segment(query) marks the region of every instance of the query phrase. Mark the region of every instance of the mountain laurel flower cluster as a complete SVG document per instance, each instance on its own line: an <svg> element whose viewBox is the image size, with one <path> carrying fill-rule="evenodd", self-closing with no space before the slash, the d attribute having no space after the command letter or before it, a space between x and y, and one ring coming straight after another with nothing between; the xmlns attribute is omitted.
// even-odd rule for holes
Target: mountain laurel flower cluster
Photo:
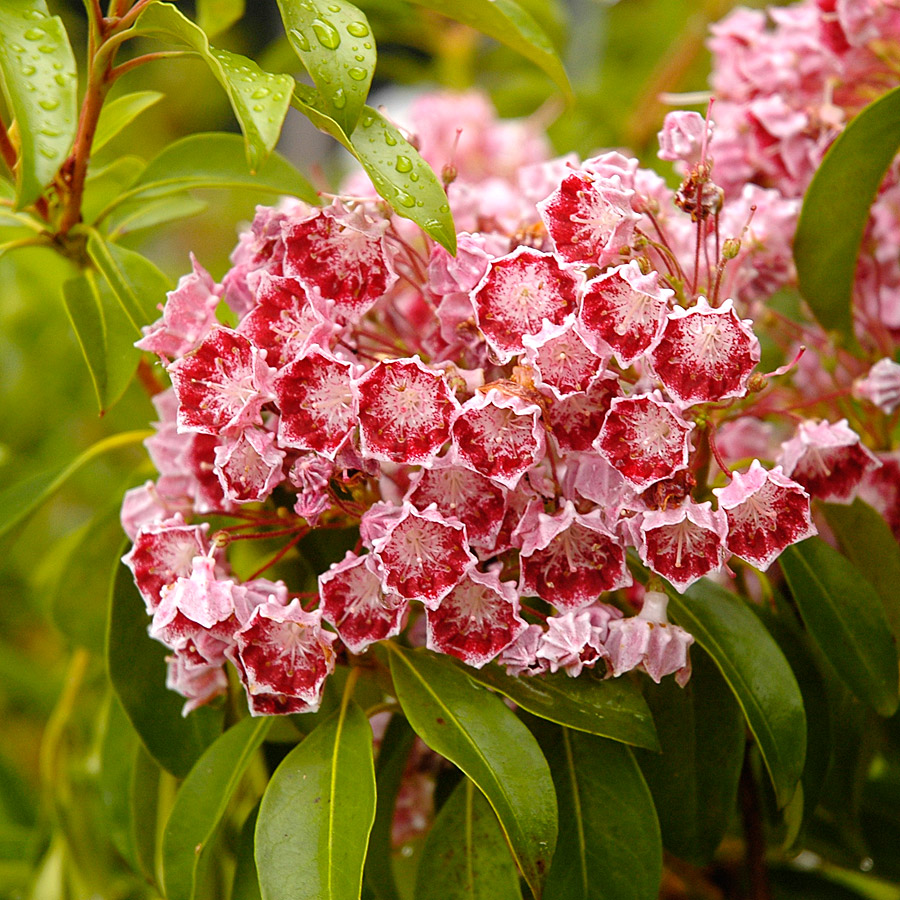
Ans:
<svg viewBox="0 0 900 900"><path fill-rule="evenodd" d="M255 715L316 710L337 659L398 635L479 668L493 661L520 677L597 668L608 678L638 669L657 681L673 673L681 686L689 679L691 635L667 619L663 578L680 593L703 577L746 580L771 566L785 548L816 533L810 498L840 503L874 495L890 524L900 529L900 459L863 443L859 416L890 416L900 403L900 368L890 359L900 271L896 252L860 272L860 317L878 314L888 323L870 339L871 370L821 363L824 334L765 308L768 297L793 283L791 243L803 189L824 149L865 94L863 77L878 80L865 17L838 0L777 10L770 30L763 12L738 11L714 29L716 122L695 112L671 112L660 135L660 158L674 163L680 187L618 152L552 159L544 140L529 123L499 121L480 94L421 97L410 117L421 154L444 178L458 231L455 257L389 209L360 174L322 208L291 200L257 210L220 285L195 260L137 346L158 356L172 383L154 398L159 421L146 445L160 477L126 494L121 520L134 545L125 557L152 618L149 633L169 648L169 684L192 710L226 690L225 662L235 666ZM314 535L344 535L352 528L356 546L319 574L317 587L266 578L271 565L284 574ZM258 571L236 576L228 550L250 537L282 543ZM896 228L896 205L886 200L872 229ZM631 580L635 569L651 573L647 589ZM833 39L820 43L813 23Z"/></svg>

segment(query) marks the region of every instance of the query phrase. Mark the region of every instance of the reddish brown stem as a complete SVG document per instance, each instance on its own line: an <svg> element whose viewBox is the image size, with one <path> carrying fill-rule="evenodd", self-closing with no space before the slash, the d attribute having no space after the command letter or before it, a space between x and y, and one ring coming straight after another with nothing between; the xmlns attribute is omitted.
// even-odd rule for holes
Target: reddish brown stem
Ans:
<svg viewBox="0 0 900 900"><path fill-rule="evenodd" d="M5 125L0 120L0 152L4 161L11 172L14 170L18 157L16 150L12 143Z"/></svg>
<svg viewBox="0 0 900 900"><path fill-rule="evenodd" d="M255 579L277 562L308 533L309 529L307 528L300 532L293 538L265 564L252 574L248 580L251 581Z"/></svg>
<svg viewBox="0 0 900 900"><path fill-rule="evenodd" d="M133 58L111 69L108 78L111 83L127 72L144 64L155 61L175 57L180 57L185 55L185 51L158 51L141 55Z"/></svg>

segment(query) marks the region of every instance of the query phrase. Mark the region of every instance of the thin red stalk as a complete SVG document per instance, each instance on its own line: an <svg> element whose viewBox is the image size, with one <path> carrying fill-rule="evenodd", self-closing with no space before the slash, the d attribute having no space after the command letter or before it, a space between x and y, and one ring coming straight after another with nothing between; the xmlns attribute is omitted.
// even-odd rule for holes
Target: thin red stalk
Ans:
<svg viewBox="0 0 900 900"><path fill-rule="evenodd" d="M240 534L229 535L230 541L247 540L258 540L284 536L290 534L295 534L299 530L302 536L309 531L309 527L304 525L268 532L258 532L247 534Z"/></svg>
<svg viewBox="0 0 900 900"><path fill-rule="evenodd" d="M698 179L696 199L698 212L694 261L694 273L691 293L692 297L696 296L699 274L700 248L703 222L702 215L702 187L703 183Z"/></svg>
<svg viewBox="0 0 900 900"><path fill-rule="evenodd" d="M307 527L293 538L278 551L270 560L251 575L248 581L252 581L258 577L269 568L276 563L308 533L309 528Z"/></svg>
<svg viewBox="0 0 900 900"><path fill-rule="evenodd" d="M17 161L18 155L12 143L4 123L0 120L0 154L2 154L3 159L10 171L13 171Z"/></svg>
<svg viewBox="0 0 900 900"><path fill-rule="evenodd" d="M129 60L110 70L108 78L111 83L127 72L147 63L169 58L177 57L181 57L186 55L184 51L158 51L147 53Z"/></svg>
<svg viewBox="0 0 900 900"><path fill-rule="evenodd" d="M721 456L715 440L715 427L711 422L708 431L708 441L710 450L713 456L720 468L729 478L733 478L733 472Z"/></svg>

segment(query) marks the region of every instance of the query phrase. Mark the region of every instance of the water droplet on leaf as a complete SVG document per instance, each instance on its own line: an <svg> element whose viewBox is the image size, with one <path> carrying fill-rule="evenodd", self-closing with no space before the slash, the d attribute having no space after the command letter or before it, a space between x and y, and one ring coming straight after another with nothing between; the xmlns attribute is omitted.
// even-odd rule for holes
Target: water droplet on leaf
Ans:
<svg viewBox="0 0 900 900"><path fill-rule="evenodd" d="M253 99L262 99L268 96L270 92L270 89L266 87L260 87L252 92L251 97Z"/></svg>
<svg viewBox="0 0 900 900"><path fill-rule="evenodd" d="M355 37L362 38L369 35L369 29L364 22L352 22L346 26L346 29L349 34Z"/></svg>
<svg viewBox="0 0 900 900"><path fill-rule="evenodd" d="M46 111L53 111L59 107L59 101L54 99L43 99L39 101L39 106Z"/></svg>
<svg viewBox="0 0 900 900"><path fill-rule="evenodd" d="M43 39L46 35L45 31L40 28L32 28L25 31L23 36L26 40L35 41Z"/></svg>
<svg viewBox="0 0 900 900"><path fill-rule="evenodd" d="M401 173L407 173L411 171L412 167L411 160L407 157L402 155L397 157L396 164L396 170Z"/></svg>
<svg viewBox="0 0 900 900"><path fill-rule="evenodd" d="M305 35L297 29L291 29L290 35L302 51L307 51L311 48Z"/></svg>
<svg viewBox="0 0 900 900"><path fill-rule="evenodd" d="M343 109L346 105L346 97L343 90L339 88L334 93L332 100L334 106L338 109Z"/></svg>
<svg viewBox="0 0 900 900"><path fill-rule="evenodd" d="M354 80L358 81L362 81L366 79L368 74L365 69L355 66L349 69L348 72L349 76Z"/></svg>
<svg viewBox="0 0 900 900"><path fill-rule="evenodd" d="M312 29L319 43L324 47L328 49L335 50L339 47L341 38L338 31L331 23L322 18L318 18L312 21Z"/></svg>
<svg viewBox="0 0 900 900"><path fill-rule="evenodd" d="M398 202L404 207L409 209L416 206L416 201L410 194L400 191L397 196Z"/></svg>
<svg viewBox="0 0 900 900"><path fill-rule="evenodd" d="M389 146L396 146L398 140L391 134L386 132L385 137L385 143Z"/></svg>

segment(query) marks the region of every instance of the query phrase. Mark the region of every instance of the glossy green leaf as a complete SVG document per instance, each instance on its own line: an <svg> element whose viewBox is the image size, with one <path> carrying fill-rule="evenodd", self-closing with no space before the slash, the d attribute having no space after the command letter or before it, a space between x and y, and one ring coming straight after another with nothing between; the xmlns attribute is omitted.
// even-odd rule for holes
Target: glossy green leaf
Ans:
<svg viewBox="0 0 900 900"><path fill-rule="evenodd" d="M416 879L415 900L522 900L517 870L494 812L484 797L471 780L464 778L457 786L440 811L427 837Z"/></svg>
<svg viewBox="0 0 900 900"><path fill-rule="evenodd" d="M126 94L104 104L99 119L92 144L92 153L96 153L130 124L142 113L160 101L165 95L156 91L148 90Z"/></svg>
<svg viewBox="0 0 900 900"><path fill-rule="evenodd" d="M245 10L245 0L197 0L197 24L205 32L208 37L213 37L226 30L243 17Z"/></svg>
<svg viewBox="0 0 900 900"><path fill-rule="evenodd" d="M786 549L779 561L801 615L813 640L834 668L837 674L861 701L885 716L891 716L898 708L898 663L896 646L876 590L861 572L847 558L818 538L814 537Z"/></svg>
<svg viewBox="0 0 900 900"><path fill-rule="evenodd" d="M538 897L556 845L557 819L554 788L547 762L533 737L500 698L474 683L450 659L425 652L410 652L386 641L396 695L411 725L428 746L457 765L483 792L496 813L520 870L533 893Z"/></svg>
<svg viewBox="0 0 900 900"><path fill-rule="evenodd" d="M127 207L119 207L118 214L110 217L109 230L109 239L114 241L125 235L197 215L206 210L208 205L205 201L189 196L176 195L153 200L142 201Z"/></svg>
<svg viewBox="0 0 900 900"><path fill-rule="evenodd" d="M280 155L273 153L254 175L248 172L244 158L241 138L236 135L220 133L203 133L189 136L171 144L152 160L133 186L121 195L105 210L103 216L122 205L133 201L164 197L197 188L245 188L261 193L293 195L314 204L318 202L317 194L305 177Z"/></svg>
<svg viewBox="0 0 900 900"><path fill-rule="evenodd" d="M543 724L535 729L551 768L559 801L560 833L556 853L547 879L546 897L570 900L654 900L658 897L662 870L662 846L659 826L650 792L629 748L621 744L581 732Z"/></svg>
<svg viewBox="0 0 900 900"><path fill-rule="evenodd" d="M236 854L236 863L230 900L262 900L254 853L254 846L255 830L259 812L259 804L257 804L248 816L241 829Z"/></svg>
<svg viewBox="0 0 900 900"><path fill-rule="evenodd" d="M530 13L514 0L410 0L415 4L434 11L471 27L508 46L541 68L561 89L570 103L574 100L572 89L561 61L550 39Z"/></svg>
<svg viewBox="0 0 900 900"><path fill-rule="evenodd" d="M673 678L665 678L660 685L646 684L646 696L653 713L662 749L659 754L638 750L636 757L653 796L665 847L676 856L696 865L706 865L712 858L728 826L734 810L745 747L745 729L742 712L721 675L707 654L695 647L692 651L692 676L685 688L679 687Z"/></svg>
<svg viewBox="0 0 900 900"><path fill-rule="evenodd" d="M694 636L697 642L712 658L724 676L742 709L770 775L779 806L787 805L802 774L806 750L806 725L802 696L790 666L776 643L756 617L736 595L706 579L702 579L681 595L669 587L669 611L672 618Z"/></svg>
<svg viewBox="0 0 900 900"><path fill-rule="evenodd" d="M376 49L369 24L363 12L345 0L277 0L289 42L314 82L320 95L322 111L337 124L346 135L352 134L363 110L375 69Z"/></svg>
<svg viewBox="0 0 900 900"><path fill-rule="evenodd" d="M137 444L154 433L149 430L127 432L113 435L96 443L83 452L59 472L37 474L0 492L0 536L6 534L21 523L63 486L70 477L88 463L97 457L120 448Z"/></svg>
<svg viewBox="0 0 900 900"><path fill-rule="evenodd" d="M290 752L275 772L262 799L256 828L255 851L260 886L263 900L355 900L359 898L368 837L375 815L375 782L372 752L372 730L362 710L352 701L336 711Z"/></svg>
<svg viewBox="0 0 900 900"><path fill-rule="evenodd" d="M91 167L86 181L82 204L82 220L89 223L96 221L97 217L107 206L136 180L145 166L145 161L135 156L120 156L102 168Z"/></svg>
<svg viewBox="0 0 900 900"><path fill-rule="evenodd" d="M388 202L399 216L411 219L433 238L452 253L456 253L456 234L445 191L433 171L401 133L379 113L370 107L365 107L353 136L347 136L336 122L321 110L321 99L313 88L298 83L294 93L294 105L308 116L315 126L332 136L354 155L363 167L380 195Z"/></svg>
<svg viewBox="0 0 900 900"><path fill-rule="evenodd" d="M165 302L166 293L174 287L169 278L150 261L139 253L106 241L95 229L88 229L87 252L134 327L136 341L141 335L141 328L159 317L159 305Z"/></svg>
<svg viewBox="0 0 900 900"><path fill-rule="evenodd" d="M289 107L294 82L290 76L272 74L261 70L253 60L235 53L211 47L204 31L188 19L173 4L156 2L145 8L132 30L135 34L148 35L187 46L200 55L225 90L245 138L247 156L251 170L257 170L267 158L276 145Z"/></svg>
<svg viewBox="0 0 900 900"><path fill-rule="evenodd" d="M85 270L84 274L63 283L62 290L65 307L89 371L100 411L104 412L118 400L129 384L139 361L140 355L133 345L139 334L106 283L93 270Z"/></svg>
<svg viewBox="0 0 900 900"><path fill-rule="evenodd" d="M271 725L271 718L249 718L243 720L221 735L204 753L191 770L177 794L164 831L162 849L164 887L168 900L193 900L209 861L214 837L231 798L246 770L263 741Z"/></svg>
<svg viewBox="0 0 900 900"><path fill-rule="evenodd" d="M874 508L857 498L852 505L826 504L825 511L827 521L848 558L866 576L880 597L889 626L896 639L900 639L900 545L882 516Z"/></svg>
<svg viewBox="0 0 900 900"><path fill-rule="evenodd" d="M819 322L826 330L835 332L847 347L856 346L852 317L852 289L859 252L871 205L887 170L900 148L900 88L895 88L864 108L847 126L830 147L815 173L804 198L794 242L794 255L801 292Z"/></svg>
<svg viewBox="0 0 900 900"><path fill-rule="evenodd" d="M378 900L399 900L392 865L392 830L395 806L415 734L402 715L393 715L381 741L376 766L377 805L375 818L370 837L364 872L364 883Z"/></svg>
<svg viewBox="0 0 900 900"><path fill-rule="evenodd" d="M166 648L150 638L147 632L148 618L143 601L134 585L130 571L117 561L112 580L107 638L107 663L110 680L126 714L149 752L162 767L178 777L185 777L205 750L215 739L221 728L222 712L209 707L202 707L185 718L181 715L184 699L166 687Z"/></svg>
<svg viewBox="0 0 900 900"><path fill-rule="evenodd" d="M638 687L626 679L603 680L587 672L575 680L562 672L531 678L511 677L496 665L489 665L480 670L466 669L466 674L472 679L505 695L520 707L533 714L565 726L653 750L660 750L652 715Z"/></svg>
<svg viewBox="0 0 900 900"><path fill-rule="evenodd" d="M156 854L158 831L160 783L162 772L161 768L147 751L143 743L139 741L133 755L132 774L128 790L128 795L131 807L131 827L132 841L138 865L138 870L149 884L156 884Z"/></svg>
<svg viewBox="0 0 900 900"><path fill-rule="evenodd" d="M16 169L18 206L24 206L34 201L53 178L68 154L74 139L77 122L77 77L75 60L62 20L57 16L50 17L45 0L4 0L0 5L0 70L6 103L16 121L20 145L20 159Z"/></svg>

